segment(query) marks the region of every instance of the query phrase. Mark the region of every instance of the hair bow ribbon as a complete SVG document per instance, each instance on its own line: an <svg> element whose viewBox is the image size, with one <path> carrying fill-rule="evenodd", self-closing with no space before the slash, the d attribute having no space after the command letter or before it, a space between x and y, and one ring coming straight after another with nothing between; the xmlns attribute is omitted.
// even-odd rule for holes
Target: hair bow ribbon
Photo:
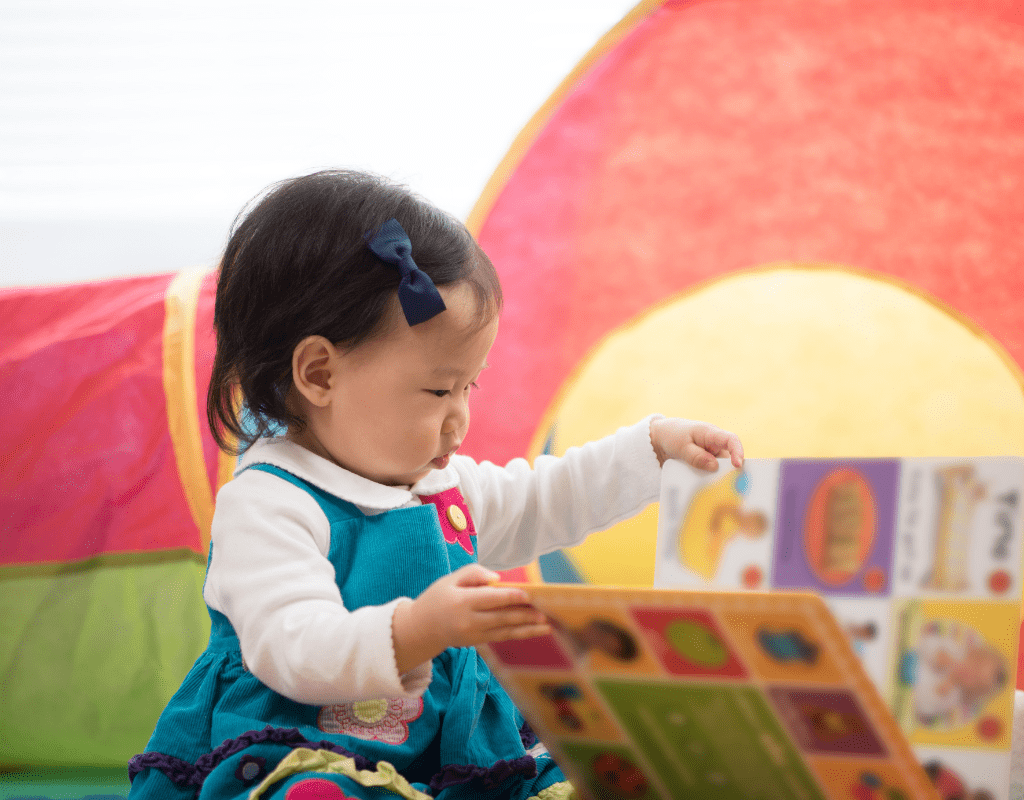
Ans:
<svg viewBox="0 0 1024 800"><path fill-rule="evenodd" d="M412 246L408 236L398 221L393 218L385 222L374 236L367 233L367 244L370 250L384 262L397 268L401 275L398 291L398 297L409 326L415 325L428 320L445 310L446 307L432 279L417 266L411 254Z"/></svg>

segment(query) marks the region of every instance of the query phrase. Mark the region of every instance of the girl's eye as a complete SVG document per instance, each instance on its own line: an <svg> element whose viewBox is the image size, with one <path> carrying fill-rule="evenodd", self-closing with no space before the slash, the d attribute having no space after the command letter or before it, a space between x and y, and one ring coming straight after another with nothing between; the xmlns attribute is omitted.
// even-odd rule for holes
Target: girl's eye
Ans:
<svg viewBox="0 0 1024 800"><path fill-rule="evenodd" d="M450 395L452 390L444 389L437 389L435 390L425 390L437 397L442 398ZM475 389L479 388L476 382L472 382L467 385L463 391L467 391L471 388Z"/></svg>

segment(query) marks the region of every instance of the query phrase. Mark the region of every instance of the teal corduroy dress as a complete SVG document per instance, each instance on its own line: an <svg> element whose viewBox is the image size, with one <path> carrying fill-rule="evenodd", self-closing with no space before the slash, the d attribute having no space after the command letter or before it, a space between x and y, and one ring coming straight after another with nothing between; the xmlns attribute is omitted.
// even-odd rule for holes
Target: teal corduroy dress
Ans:
<svg viewBox="0 0 1024 800"><path fill-rule="evenodd" d="M542 747L527 751L537 743L523 718L474 648L449 648L434 659L432 681L421 699L387 698L321 707L294 702L263 685L244 665L237 636L226 616L211 609L212 626L209 644L163 712L145 752L130 762L131 800L147 798L281 798L288 800L403 797L553 799L568 796L570 787ZM476 560L475 529L458 488L422 499L423 505L366 516L354 505L269 464L258 464L249 468L267 471L310 493L328 518L331 532L329 555L346 608L381 605L401 596L415 597L438 578ZM457 533L440 519L452 504L465 516L464 530Z"/></svg>

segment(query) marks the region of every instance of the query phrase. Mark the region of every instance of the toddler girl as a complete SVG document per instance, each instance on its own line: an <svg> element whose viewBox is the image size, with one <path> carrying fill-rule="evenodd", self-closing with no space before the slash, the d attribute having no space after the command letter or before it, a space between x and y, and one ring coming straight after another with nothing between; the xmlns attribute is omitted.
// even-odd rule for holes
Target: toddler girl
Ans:
<svg viewBox="0 0 1024 800"><path fill-rule="evenodd" d="M207 401L211 427L222 448L235 437L244 449L234 479L218 493L205 593L212 621L210 642L163 713L145 752L130 762L131 798L275 798L562 798L572 790L473 647L478 643L546 634L550 626L519 589L498 584L496 570L518 566L633 515L658 498L660 462L674 457L713 471L721 454L743 463L739 439L710 425L653 417L559 457L540 456L533 467L520 458L502 467L456 454L469 424L468 401L496 335L502 296L495 269L462 224L397 185L362 173L329 170L276 185L236 225L222 260L215 309L217 352Z"/></svg>

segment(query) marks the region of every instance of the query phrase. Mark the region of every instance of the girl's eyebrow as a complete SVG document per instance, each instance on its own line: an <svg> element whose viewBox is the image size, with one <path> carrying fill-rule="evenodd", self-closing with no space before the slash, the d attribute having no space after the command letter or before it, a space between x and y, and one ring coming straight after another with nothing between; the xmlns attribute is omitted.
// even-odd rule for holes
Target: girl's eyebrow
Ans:
<svg viewBox="0 0 1024 800"><path fill-rule="evenodd" d="M439 377L443 377L451 375L457 375L462 373L461 369L457 367L443 366L439 366L434 369L432 374ZM482 370L489 368L489 363L485 362L481 369Z"/></svg>

